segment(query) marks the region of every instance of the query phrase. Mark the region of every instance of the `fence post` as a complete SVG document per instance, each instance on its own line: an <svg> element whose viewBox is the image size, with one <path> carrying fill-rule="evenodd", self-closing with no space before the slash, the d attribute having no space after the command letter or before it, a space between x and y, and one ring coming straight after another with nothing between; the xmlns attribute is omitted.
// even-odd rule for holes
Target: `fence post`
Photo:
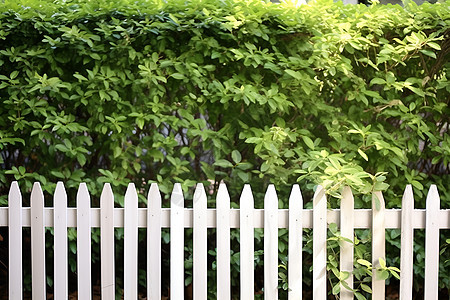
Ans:
<svg viewBox="0 0 450 300"><path fill-rule="evenodd" d="M401 242L400 265L400 300L407 300L412 299L413 283L413 230L412 217L414 209L414 201L412 187L411 185L407 185L403 196L401 210Z"/></svg>
<svg viewBox="0 0 450 300"><path fill-rule="evenodd" d="M352 192L350 188L348 186L344 187L342 194L340 222L341 228L341 236L348 239L353 242L343 241L340 246L340 272L349 272L349 277L345 281L348 286L353 290L353 273L354 247L353 243L354 239L354 200ZM341 283L340 299L345 300L349 300L354 299L354 295L352 291L347 289Z"/></svg>
<svg viewBox="0 0 450 300"><path fill-rule="evenodd" d="M313 202L313 300L325 300L327 296L326 267L327 257L326 259L327 249L327 202L325 194L325 191L322 186L318 186L314 195Z"/></svg>
<svg viewBox="0 0 450 300"><path fill-rule="evenodd" d="M124 298L125 300L138 298L138 244L138 197L134 183L129 183L127 189L125 196L124 203L125 208L124 209Z"/></svg>
<svg viewBox="0 0 450 300"><path fill-rule="evenodd" d="M273 184L270 184L266 192L264 202L264 299L269 300L278 299L278 200L275 188Z"/></svg>
<svg viewBox="0 0 450 300"><path fill-rule="evenodd" d="M152 183L148 195L147 230L147 296L149 300L161 300L161 196L157 183Z"/></svg>
<svg viewBox="0 0 450 300"><path fill-rule="evenodd" d="M115 299L115 268L114 263L115 259L114 254L114 197L110 183L105 183L100 199L100 215L101 219L100 223L101 243L100 251L101 255L101 295L102 299Z"/></svg>
<svg viewBox="0 0 450 300"><path fill-rule="evenodd" d="M198 183L193 198L193 299L207 299L207 199L203 184Z"/></svg>
<svg viewBox="0 0 450 300"><path fill-rule="evenodd" d="M439 226L438 222L439 218L438 216L440 208L440 199L436 185L431 185L426 200L426 212L425 245L425 274L424 295L424 299L429 300L438 300L438 283L439 261Z"/></svg>
<svg viewBox="0 0 450 300"><path fill-rule="evenodd" d="M216 255L217 263L217 300L227 300L231 299L231 295L230 250L230 199L225 183L220 183L216 199L217 219L216 231L217 247L217 251Z"/></svg>
<svg viewBox="0 0 450 300"><path fill-rule="evenodd" d="M35 182L32 189L31 198L31 245L32 277L32 299L46 299L46 282L45 259L45 242L44 209L44 198L40 183Z"/></svg>
<svg viewBox="0 0 450 300"><path fill-rule="evenodd" d="M251 185L246 184L241 195L240 202L240 287L241 289L240 294L240 299L254 299L254 214L254 201L250 186Z"/></svg>
<svg viewBox="0 0 450 300"><path fill-rule="evenodd" d="M288 279L289 289L288 294L289 300L301 299L302 295L302 250L303 220L303 201L301 192L298 184L295 184L292 189L289 200L289 215L288 248Z"/></svg>
<svg viewBox="0 0 450 300"><path fill-rule="evenodd" d="M184 299L184 200L181 185L177 182L174 186L171 197L170 222L170 299Z"/></svg>
<svg viewBox="0 0 450 300"><path fill-rule="evenodd" d="M23 253L22 242L22 196L17 181L14 181L11 186L8 197L8 218L9 240L9 299L23 299L23 284L22 282L23 274L22 251Z"/></svg>
<svg viewBox="0 0 450 300"><path fill-rule="evenodd" d="M79 299L84 299L89 300L92 298L91 275L91 212L90 197L86 183L81 183L77 193L77 263L78 295Z"/></svg>
<svg viewBox="0 0 450 300"><path fill-rule="evenodd" d="M67 221L67 195L64 186L62 182L58 182L55 191L53 204L54 208L54 298L63 300L68 299L68 259Z"/></svg>
<svg viewBox="0 0 450 300"><path fill-rule="evenodd" d="M380 267L379 259L381 258L385 261L385 205L383 196L380 191L373 192L372 201L372 267L376 268ZM385 300L385 280L378 278L379 274L374 268L372 279L372 300Z"/></svg>

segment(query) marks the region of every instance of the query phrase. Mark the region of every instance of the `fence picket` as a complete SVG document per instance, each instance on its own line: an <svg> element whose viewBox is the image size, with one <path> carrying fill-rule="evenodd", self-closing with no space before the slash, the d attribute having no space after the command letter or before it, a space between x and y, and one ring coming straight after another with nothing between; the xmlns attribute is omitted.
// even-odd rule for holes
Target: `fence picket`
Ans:
<svg viewBox="0 0 450 300"><path fill-rule="evenodd" d="M11 186L8 197L9 243L9 264L8 268L9 272L9 299L23 299L23 284L22 275L23 271L22 254L23 250L22 243L22 196L17 181L14 181Z"/></svg>
<svg viewBox="0 0 450 300"><path fill-rule="evenodd" d="M100 223L101 245L100 249L101 255L101 295L102 299L115 299L115 271L114 260L115 262L114 253L114 196L110 184L106 183L103 188L100 199L101 219Z"/></svg>
<svg viewBox="0 0 450 300"><path fill-rule="evenodd" d="M288 278L289 290L288 294L289 300L301 299L302 295L302 248L303 218L302 214L303 210L303 200L299 185L295 184L292 189L289 200L289 219L288 244Z"/></svg>
<svg viewBox="0 0 450 300"><path fill-rule="evenodd" d="M275 188L273 184L270 184L265 195L264 204L264 299L269 300L278 299L278 222L278 200Z"/></svg>
<svg viewBox="0 0 450 300"><path fill-rule="evenodd" d="M92 298L91 276L91 218L90 197L86 183L81 183L77 193L77 270L78 298L89 300Z"/></svg>
<svg viewBox="0 0 450 300"><path fill-rule="evenodd" d="M35 182L32 189L31 198L31 247L32 277L32 299L46 299L46 282L45 259L45 248L44 205L44 198L40 183Z"/></svg>
<svg viewBox="0 0 450 300"><path fill-rule="evenodd" d="M413 281L413 228L412 219L414 207L414 202L412 186L408 184L405 190L402 201L401 222L401 238L400 271L400 300L407 300L412 299Z"/></svg>
<svg viewBox="0 0 450 300"><path fill-rule="evenodd" d="M207 299L207 199L203 184L198 183L193 198L193 265L193 299Z"/></svg>
<svg viewBox="0 0 450 300"><path fill-rule="evenodd" d="M318 186L313 198L313 300L325 300L327 296L326 267L326 259L327 221L327 203L325 193L325 191L322 186Z"/></svg>
<svg viewBox="0 0 450 300"><path fill-rule="evenodd" d="M174 186L171 197L170 225L170 299L184 299L184 199L180 183L176 183Z"/></svg>
<svg viewBox="0 0 450 300"><path fill-rule="evenodd" d="M372 201L372 267L376 268L380 267L379 259L381 258L385 261L385 204L383 196L380 191L373 192ZM378 271L374 270L372 278L372 300L385 300L385 280L380 279L379 276Z"/></svg>
<svg viewBox="0 0 450 300"><path fill-rule="evenodd" d="M240 289L240 299L254 299L254 214L254 201L250 185L246 184L240 198Z"/></svg>
<svg viewBox="0 0 450 300"><path fill-rule="evenodd" d="M217 300L227 300L231 299L230 268L230 198L225 184L221 183L218 190L216 202L217 214L216 236L217 242Z"/></svg>
<svg viewBox="0 0 450 300"><path fill-rule="evenodd" d="M426 201L426 217L425 240L425 276L424 295L424 299L431 300L438 300L438 291L439 253L439 234L438 215L440 207L440 199L436 185L431 185L430 189L429 189Z"/></svg>
<svg viewBox="0 0 450 300"><path fill-rule="evenodd" d="M56 188L54 196L54 273L54 297L56 300L60 299L64 300L68 298L68 256L67 223L67 195L64 186L62 182L58 182Z"/></svg>
<svg viewBox="0 0 450 300"><path fill-rule="evenodd" d="M354 240L354 200L352 192L349 187L344 187L342 194L341 205L341 214L340 218L341 230L341 236L348 239L352 241ZM340 272L348 272L350 275L345 281L350 288L353 289L353 270L354 250L353 243L343 241L340 246ZM340 295L340 299L345 300L349 300L354 298L353 292L341 285Z"/></svg>
<svg viewBox="0 0 450 300"><path fill-rule="evenodd" d="M161 195L157 184L152 182L148 195L147 228L147 282L147 297L151 300L161 300Z"/></svg>
<svg viewBox="0 0 450 300"><path fill-rule="evenodd" d="M138 247L138 218L136 217L138 214L138 197L134 183L129 183L124 200L125 205L124 212L124 298L125 300L138 298Z"/></svg>

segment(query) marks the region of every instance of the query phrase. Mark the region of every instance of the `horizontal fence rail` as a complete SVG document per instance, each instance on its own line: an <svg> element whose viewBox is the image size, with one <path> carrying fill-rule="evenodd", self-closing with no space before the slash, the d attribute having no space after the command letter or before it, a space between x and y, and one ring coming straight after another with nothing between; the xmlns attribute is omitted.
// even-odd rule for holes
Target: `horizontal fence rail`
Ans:
<svg viewBox="0 0 450 300"><path fill-rule="evenodd" d="M114 196L110 184L105 184L100 199L100 208L92 208L90 196L86 184L80 184L76 200L77 208L67 207L67 195L63 184L59 182L55 191L53 207L44 207L44 196L39 182L34 184L31 195L31 207L22 207L22 196L17 182L12 183L8 199L9 206L0 208L0 226L8 226L9 232L9 299L21 299L23 287L22 240L22 227L31 227L32 295L34 299L44 299L46 294L45 245L45 227L54 227L54 262L55 267L54 290L55 299L67 299L68 288L67 279L68 266L67 227L77 227L77 260L78 292L80 299L92 299L91 276L91 228L100 228L101 292L103 299L113 299L115 295L115 277L114 228L124 228L124 299L137 299L138 277L138 228L147 228L147 299L161 299L161 228L170 228L170 281L171 299L184 299L185 272L184 267L184 228L193 228L193 299L207 299L207 228L217 228L217 299L230 299L230 228L240 228L240 299L254 299L254 228L264 228L264 299L278 299L278 228L288 228L288 271L289 299L302 299L302 232L304 228L313 228L313 299L324 300L327 296L327 227L334 222L340 229L343 237L353 240L354 229L363 228L372 229L372 265L377 268L380 258L385 259L385 229L401 228L400 281L400 299L411 299L413 271L413 229L425 229L425 299L438 299L439 245L439 229L450 229L450 209L440 210L440 200L436 186L432 185L427 195L426 209L414 209L414 200L411 186L406 187L402 202L402 209L385 209L382 192L374 192L372 209L355 209L352 191L347 187L343 190L340 209L327 210L325 190L319 186L313 198L313 209L303 209L303 199L299 186L294 184L289 200L289 209L278 209L278 199L274 185L269 186L264 201L264 209L255 209L252 191L249 185L245 186L240 198L240 209L230 209L230 199L226 186L221 183L216 198L216 209L207 208L207 197L203 184L198 184L193 197L193 208L184 208L184 196L180 184L175 184L170 201L171 208L161 208L161 196L157 184L152 184L148 193L148 208L138 208L138 195L134 184L129 185L124 198L125 208L114 208ZM342 243L340 253L340 272L352 272L354 256L353 243ZM372 299L385 299L385 282L373 275L372 288ZM340 299L354 299L353 292L341 287ZM345 280L348 286L353 287L353 275Z"/></svg>

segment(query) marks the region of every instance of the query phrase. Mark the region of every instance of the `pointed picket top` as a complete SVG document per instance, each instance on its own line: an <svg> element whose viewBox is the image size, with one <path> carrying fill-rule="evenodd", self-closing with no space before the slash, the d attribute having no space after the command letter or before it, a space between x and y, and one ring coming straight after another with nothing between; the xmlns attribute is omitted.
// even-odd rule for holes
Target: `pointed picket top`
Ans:
<svg viewBox="0 0 450 300"><path fill-rule="evenodd" d="M67 194L63 183L60 180L57 184L54 196L54 273L54 291L55 299L68 299L68 272L67 229Z"/></svg>
<svg viewBox="0 0 450 300"><path fill-rule="evenodd" d="M240 299L254 299L254 218L253 214L254 206L254 201L250 185L245 184L240 199L240 284L241 288L240 295Z"/></svg>
<svg viewBox="0 0 450 300"><path fill-rule="evenodd" d="M138 196L135 185L134 183L129 183L125 194L124 203L124 298L125 300L138 298L138 247L137 249L138 243Z"/></svg>
<svg viewBox="0 0 450 300"><path fill-rule="evenodd" d="M438 300L438 284L439 262L439 256L436 249L439 249L439 226L438 222L439 218L440 202L440 197L436 185L431 185L426 200L426 216L425 239L425 274L424 295L424 299L431 300Z"/></svg>
<svg viewBox="0 0 450 300"><path fill-rule="evenodd" d="M102 190L101 197L100 195L101 201L99 202L106 204L111 202L111 198L113 203L114 201L114 197L111 185L110 183L105 183L103 188Z"/></svg>
<svg viewBox="0 0 450 300"><path fill-rule="evenodd" d="M401 213L401 242L400 265L400 300L412 299L413 283L413 231L412 216L414 208L414 199L412 185L408 184L405 189L402 200Z"/></svg>
<svg viewBox="0 0 450 300"><path fill-rule="evenodd" d="M180 183L175 183L171 196L170 223L170 284L171 298L176 299L184 299L184 225L184 199Z"/></svg>
<svg viewBox="0 0 450 300"><path fill-rule="evenodd" d="M14 181L11 185L8 197L8 219L9 241L9 294L9 299L23 299L23 276L22 272L23 267L22 258L22 196L19 187L18 182Z"/></svg>
<svg viewBox="0 0 450 300"><path fill-rule="evenodd" d="M383 259L385 262L385 203L383 195L381 191L374 191L372 198L372 266L376 268L380 267L380 259ZM374 270L372 278L372 300L385 300L385 280L379 279L378 271Z"/></svg>
<svg viewBox="0 0 450 300"><path fill-rule="evenodd" d="M230 197L225 183L220 183L216 198L217 226L216 232L217 248L217 300L231 299L230 274Z"/></svg>
<svg viewBox="0 0 450 300"><path fill-rule="evenodd" d="M326 267L326 254L327 226L327 202L325 194L325 189L319 185L316 190L313 199L313 300L326 299L327 294Z"/></svg>
<svg viewBox="0 0 450 300"><path fill-rule="evenodd" d="M270 184L266 192L264 200L264 298L268 300L273 299L278 299L278 200L275 188L273 184Z"/></svg>
<svg viewBox="0 0 450 300"><path fill-rule="evenodd" d="M44 196L39 182L35 182L32 189L30 202L31 204L31 244L32 276L32 299L46 299L46 283L45 260L45 243L44 210Z"/></svg>
<svg viewBox="0 0 450 300"><path fill-rule="evenodd" d="M206 206L207 201L207 197L205 191L204 186L202 183L198 183L196 186L196 187L193 198L193 205L194 207L197 205Z"/></svg>
<svg viewBox="0 0 450 300"><path fill-rule="evenodd" d="M341 209L340 221L341 229L341 236L350 240L350 241L354 241L354 198L350 187L346 186L342 190ZM349 272L349 277L345 281L350 288L353 289L353 272L354 250L354 244L347 241L343 241L340 245L340 272ZM340 295L340 299L345 300L350 300L354 299L354 295L352 291L347 289L341 283Z"/></svg>
<svg viewBox="0 0 450 300"><path fill-rule="evenodd" d="M184 198L181 185L180 183L175 183L172 191L171 198L171 206L174 205L184 207Z"/></svg>
<svg viewBox="0 0 450 300"><path fill-rule="evenodd" d="M289 299L301 299L302 295L302 246L303 220L302 216L303 206L303 200L300 188L298 184L293 185L289 199L289 226L288 235L289 233L288 242L288 279L289 289L288 295Z"/></svg>
<svg viewBox="0 0 450 300"><path fill-rule="evenodd" d="M147 200L148 198L148 206L149 210L153 211L154 209L159 210L161 207L161 202L162 200L159 188L157 183L152 183L149 190Z"/></svg>
<svg viewBox="0 0 450 300"><path fill-rule="evenodd" d="M147 297L149 300L156 299L161 299L161 205L162 198L157 183L152 183L149 190L147 200L148 198L147 225L147 279Z"/></svg>
<svg viewBox="0 0 450 300"><path fill-rule="evenodd" d="M91 228L90 205L91 207L90 196L86 183L81 183L78 188L76 202L77 200L77 273L78 295L79 299L84 299L89 300L92 298L91 277Z"/></svg>

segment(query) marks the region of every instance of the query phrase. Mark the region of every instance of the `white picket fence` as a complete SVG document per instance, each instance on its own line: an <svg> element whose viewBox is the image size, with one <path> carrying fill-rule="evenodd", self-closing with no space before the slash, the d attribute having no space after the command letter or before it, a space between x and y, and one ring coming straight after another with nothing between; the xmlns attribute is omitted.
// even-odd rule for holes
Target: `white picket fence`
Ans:
<svg viewBox="0 0 450 300"><path fill-rule="evenodd" d="M278 200L274 185L270 185L264 198L264 209L255 209L253 197L250 186L246 184L240 198L240 209L230 209L230 198L225 185L221 183L216 200L216 209L207 209L207 196L202 184L198 184L193 199L193 209L184 208L184 198L180 184L175 184L171 197L171 208L161 208L161 196L156 184L151 185L148 195L148 208L138 208L138 195L134 184L129 185L124 198L125 208L114 208L114 196L110 185L105 183L100 200L100 208L91 208L90 196L86 184L81 184L78 191L76 208L67 207L67 196L63 183L58 182L54 196L54 207L44 207L44 195L38 182L34 184L31 195L31 207L22 207L22 196L17 182L12 183L9 194L9 207L0 209L0 226L9 226L9 299L23 299L22 227L31 227L32 299L46 299L45 240L45 227L54 227L54 299L68 299L68 251L67 227L77 227L77 255L78 299L92 299L91 274L91 228L100 226L101 238L101 299L115 299L114 228L124 227L124 299L138 299L138 228L147 228L147 299L161 299L161 228L170 228L170 287L171 299L184 299L184 228L193 228L193 300L207 299L207 228L217 228L217 299L230 299L230 228L240 228L240 299L254 299L254 228L264 228L264 298L269 300L278 299L278 228L287 228L289 232L288 269L289 299L302 299L302 228L313 228L313 300L323 300L327 298L326 264L327 225L335 222L340 228L342 236L353 240L355 228L372 228L372 254L374 266L379 266L379 258L385 258L385 229L401 227L400 299L412 299L413 259L413 229L425 229L425 300L438 300L439 242L439 229L450 229L450 209L440 210L440 201L436 185L430 188L426 202L426 209L415 209L411 185L406 187L402 202L402 209L385 209L382 192L374 193L380 202L373 201L373 209L354 209L353 195L349 188L344 188L341 209L328 210L324 188L318 187L313 198L313 209L303 209L303 198L298 184L293 187L289 200L289 209L278 209ZM354 256L352 243L341 244L340 255L340 270L352 272ZM372 299L385 299L385 282L373 275L372 288ZM354 299L353 293L342 287L340 299ZM353 276L346 279L349 286L353 287Z"/></svg>

